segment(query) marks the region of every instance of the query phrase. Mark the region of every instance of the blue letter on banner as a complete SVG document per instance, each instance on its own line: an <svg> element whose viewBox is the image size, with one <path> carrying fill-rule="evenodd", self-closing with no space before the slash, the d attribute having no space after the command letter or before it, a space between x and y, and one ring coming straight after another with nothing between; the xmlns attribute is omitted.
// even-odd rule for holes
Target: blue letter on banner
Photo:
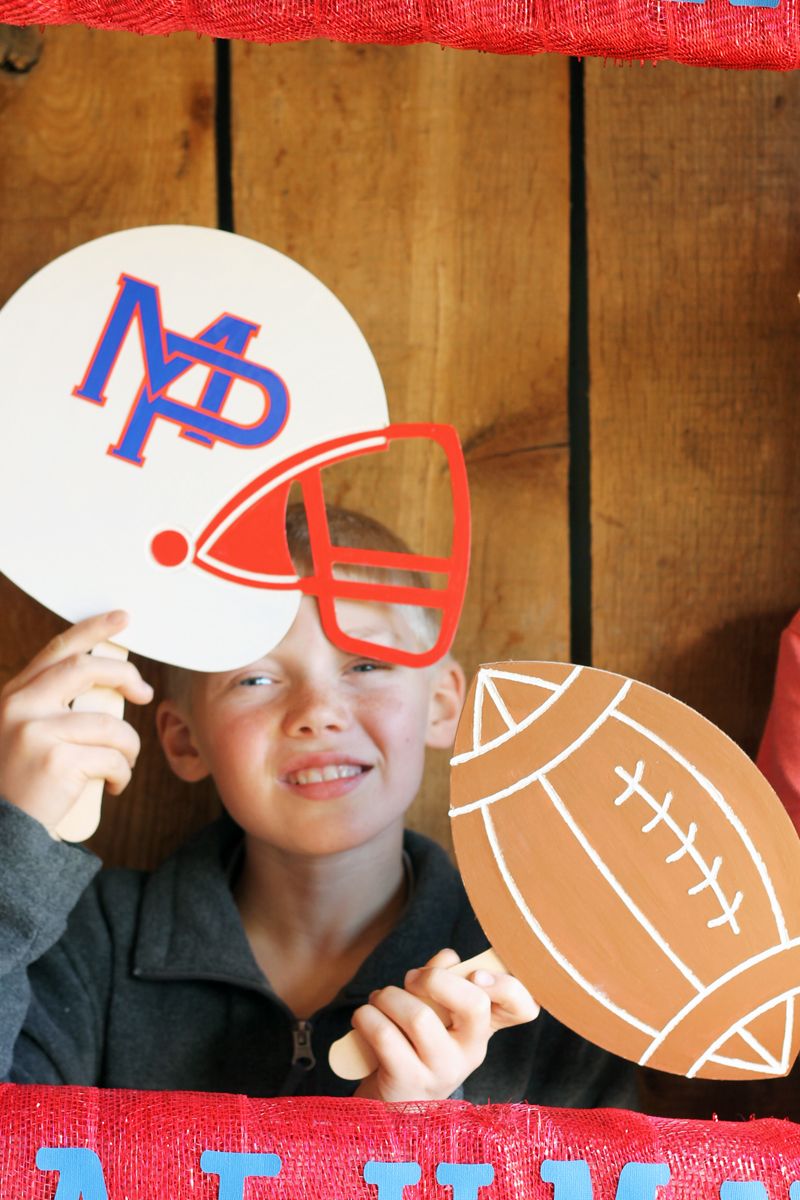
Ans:
<svg viewBox="0 0 800 1200"><path fill-rule="evenodd" d="M666 1163L638 1163L632 1162L626 1164L621 1171L616 1192L616 1200L655 1200L657 1186L664 1186L669 1183L670 1175L670 1170Z"/></svg>
<svg viewBox="0 0 800 1200"><path fill-rule="evenodd" d="M52 1148L42 1147L37 1151L35 1163L38 1169L44 1171L59 1171L59 1177L54 1200L108 1200L101 1162L94 1151L84 1148Z"/></svg>
<svg viewBox="0 0 800 1200"><path fill-rule="evenodd" d="M593 1192L589 1167L585 1160L560 1161L556 1160L544 1160L540 1172L542 1181L554 1184L554 1200L592 1200ZM616 1193L616 1200L655 1200L655 1188L668 1184L670 1177L669 1167L662 1163L653 1164L627 1163L621 1170ZM722 1200L745 1200L745 1197L723 1197ZM747 1200L756 1200L755 1196Z"/></svg>
<svg viewBox="0 0 800 1200"><path fill-rule="evenodd" d="M758 1181L726 1181L721 1184L720 1191L720 1200L769 1200L765 1185ZM789 1189L790 1200L800 1200L797 1195L800 1189L797 1183L793 1183Z"/></svg>
<svg viewBox="0 0 800 1200"><path fill-rule="evenodd" d="M418 1163L414 1162L393 1163L374 1161L369 1161L364 1165L363 1178L369 1184L375 1184L378 1188L378 1200L403 1200L403 1190L405 1186L413 1186L419 1182L421 1175L421 1169Z"/></svg>
<svg viewBox="0 0 800 1200"><path fill-rule="evenodd" d="M217 1174L219 1178L218 1200L244 1200L244 1180L251 1177L273 1177L279 1175L281 1168L281 1160L278 1155L269 1153L239 1153L205 1150L200 1157L200 1169L205 1173Z"/></svg>
<svg viewBox="0 0 800 1200"><path fill-rule="evenodd" d="M556 1160L544 1160L541 1165L540 1174L543 1181L554 1185L554 1200L592 1200L593 1192L589 1167L585 1160L562 1161Z"/></svg>
<svg viewBox="0 0 800 1200"><path fill-rule="evenodd" d="M489 1164L466 1164L441 1162L437 1167L436 1174L437 1182L443 1186L451 1186L453 1190L453 1200L478 1200L478 1189L491 1184L494 1178L494 1167Z"/></svg>

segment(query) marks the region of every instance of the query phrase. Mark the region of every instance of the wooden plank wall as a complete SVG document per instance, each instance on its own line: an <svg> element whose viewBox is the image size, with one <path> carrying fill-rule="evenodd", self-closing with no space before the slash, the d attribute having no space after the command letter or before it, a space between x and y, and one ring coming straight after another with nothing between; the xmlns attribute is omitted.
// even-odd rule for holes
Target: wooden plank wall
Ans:
<svg viewBox="0 0 800 1200"><path fill-rule="evenodd" d="M754 755L762 730L770 691L777 634L800 603L800 481L796 453L800 431L800 199L800 161L796 152L800 123L800 82L794 74L701 71L672 64L622 69L587 64L587 163L590 258L590 325L594 663L650 682L695 706Z"/></svg>
<svg viewBox="0 0 800 1200"><path fill-rule="evenodd" d="M26 41L4 37L5 61L18 69L0 71L0 305L38 268L77 244L118 229L152 223L216 224L217 207L214 132L214 58L212 42L187 34L163 39L69 27L47 29L41 37L30 30ZM143 739L143 755L133 783L121 798L106 800L104 819L92 845L108 864L150 866L217 811L217 800L208 785L191 792L172 778L156 745L151 709L128 714ZM63 624L0 576L0 677L3 682L21 668ZM158 687L158 669L144 662L143 669Z"/></svg>
<svg viewBox="0 0 800 1200"><path fill-rule="evenodd" d="M422 46L404 48L356 47L319 42L285 46L234 45L232 65L234 219L236 229L298 259L335 291L361 325L382 369L392 420L453 422L466 448L475 525L470 588L455 650L471 674L481 662L513 657L569 657L567 380L569 124L567 61L562 58L516 59ZM394 511L377 513L409 535L413 546L423 548L425 527L439 523L441 490L430 477L389 470ZM410 822L450 846L447 754L434 752ZM339 499L370 511L371 474L361 462Z"/></svg>
<svg viewBox="0 0 800 1200"><path fill-rule="evenodd" d="M639 678L674 694L717 723L752 755L763 731L780 631L800 604L800 475L796 463L800 428L800 186L800 82L794 74L701 71L672 64L619 69L591 61L585 68L589 255L594 664ZM800 1115L800 1080L744 1085L688 1084L648 1072L644 1080L648 1107L672 1115Z"/></svg>

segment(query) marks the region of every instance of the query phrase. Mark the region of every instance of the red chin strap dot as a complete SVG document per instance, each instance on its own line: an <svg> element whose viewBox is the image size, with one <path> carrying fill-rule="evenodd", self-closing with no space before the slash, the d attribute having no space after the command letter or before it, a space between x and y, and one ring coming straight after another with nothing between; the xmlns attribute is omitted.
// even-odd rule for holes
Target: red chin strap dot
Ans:
<svg viewBox="0 0 800 1200"><path fill-rule="evenodd" d="M186 535L177 530L165 530L155 535L152 540L150 548L153 556L160 565L166 567L176 567L182 565L190 555L191 547Z"/></svg>

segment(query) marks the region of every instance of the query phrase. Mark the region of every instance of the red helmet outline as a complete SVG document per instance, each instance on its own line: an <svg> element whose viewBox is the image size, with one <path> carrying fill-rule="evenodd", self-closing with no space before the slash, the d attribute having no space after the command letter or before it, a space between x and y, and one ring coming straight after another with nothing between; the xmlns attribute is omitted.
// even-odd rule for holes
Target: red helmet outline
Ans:
<svg viewBox="0 0 800 1200"><path fill-rule="evenodd" d="M340 649L394 664L422 668L442 659L452 645L464 601L470 556L470 508L466 467L457 432L451 424L409 423L388 426L319 443L274 465L249 483L224 506L196 539L192 561L199 568L240 585L275 590L292 590L316 597L325 635ZM321 473L326 466L365 454L385 451L393 440L424 439L438 443L445 452L450 473L453 502L453 540L450 554L443 557L331 546ZM437 641L432 648L421 653L381 646L347 635L339 626L334 606L337 598L441 609L442 620ZM311 576L297 577L285 537L285 516L291 484L297 481L302 485L314 571ZM334 578L334 566L347 564L445 575L448 583L441 589ZM274 571L250 570L234 564L253 544L253 534L262 523L261 513L274 529L284 530L283 545L272 543L265 555ZM228 561L218 555L227 550Z"/></svg>

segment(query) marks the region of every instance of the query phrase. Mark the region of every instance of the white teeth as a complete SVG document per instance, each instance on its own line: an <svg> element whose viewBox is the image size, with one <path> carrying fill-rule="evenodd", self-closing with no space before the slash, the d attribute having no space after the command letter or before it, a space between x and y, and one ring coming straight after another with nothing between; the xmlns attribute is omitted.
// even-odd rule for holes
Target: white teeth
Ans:
<svg viewBox="0 0 800 1200"><path fill-rule="evenodd" d="M321 769L309 769L292 773L287 778L290 784L304 785L330 781L341 778L348 778L362 773L363 768L348 763L340 766L328 765Z"/></svg>

